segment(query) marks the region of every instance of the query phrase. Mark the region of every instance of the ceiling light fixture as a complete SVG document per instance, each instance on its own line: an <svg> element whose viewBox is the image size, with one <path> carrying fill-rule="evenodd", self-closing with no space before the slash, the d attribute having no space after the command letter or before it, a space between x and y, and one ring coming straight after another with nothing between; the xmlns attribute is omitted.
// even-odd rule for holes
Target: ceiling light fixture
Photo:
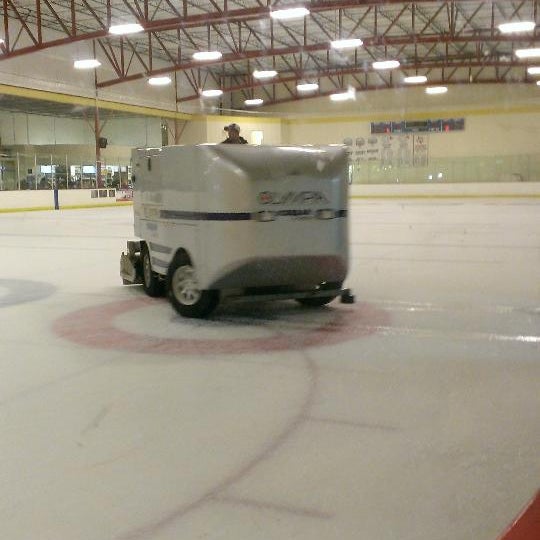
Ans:
<svg viewBox="0 0 540 540"><path fill-rule="evenodd" d="M394 69L400 66L400 62L396 60L387 60L383 61L377 61L373 62L372 67L377 70L381 70Z"/></svg>
<svg viewBox="0 0 540 540"><path fill-rule="evenodd" d="M308 9L304 7L298 7L294 8L270 11L271 18L282 21L287 20L291 20L305 17L310 13Z"/></svg>
<svg viewBox="0 0 540 540"><path fill-rule="evenodd" d="M527 72L531 75L539 75L540 73L540 67L534 66L530 67L528 67Z"/></svg>
<svg viewBox="0 0 540 540"><path fill-rule="evenodd" d="M535 22L531 21L519 21L515 22L503 23L498 26L499 31L504 34L512 33L529 32L533 31L536 26Z"/></svg>
<svg viewBox="0 0 540 540"><path fill-rule="evenodd" d="M317 83L301 83L296 86L296 87L298 91L303 92L315 91L318 90L319 86Z"/></svg>
<svg viewBox="0 0 540 540"><path fill-rule="evenodd" d="M355 48L359 47L363 45L363 40L355 38L353 39L343 39L331 41L331 47L338 50L346 49Z"/></svg>
<svg viewBox="0 0 540 540"><path fill-rule="evenodd" d="M428 87L425 89L425 93L431 95L437 95L446 93L449 89L445 86L434 86L432 87Z"/></svg>
<svg viewBox="0 0 540 540"><path fill-rule="evenodd" d="M206 90L203 90L200 94L204 97L218 97L222 95L223 93L223 91L219 89L210 89Z"/></svg>
<svg viewBox="0 0 540 540"><path fill-rule="evenodd" d="M152 85L153 86L164 86L170 84L172 81L171 77L167 76L159 76L157 77L152 77L148 79L148 84Z"/></svg>
<svg viewBox="0 0 540 540"><path fill-rule="evenodd" d="M253 106L262 105L264 102L264 100L260 98L255 98L251 99L246 99L243 103L247 106Z"/></svg>
<svg viewBox="0 0 540 540"><path fill-rule="evenodd" d="M353 99L354 95L352 91L346 91L348 92L336 93L332 94L329 96L331 101L337 102L346 101L352 99Z"/></svg>
<svg viewBox="0 0 540 540"><path fill-rule="evenodd" d="M257 79L262 79L275 77L277 75L277 71L273 70L255 70L253 73L253 77Z"/></svg>
<svg viewBox="0 0 540 540"><path fill-rule="evenodd" d="M526 49L517 49L515 52L516 56L521 59L536 58L540 57L540 48L530 48Z"/></svg>
<svg viewBox="0 0 540 540"><path fill-rule="evenodd" d="M143 26L138 23L127 23L125 24L111 25L109 28L109 33L115 35L123 35L132 34L140 32L144 30Z"/></svg>
<svg viewBox="0 0 540 540"><path fill-rule="evenodd" d="M76 69L91 69L99 67L102 64L96 59L91 58L93 59L87 59L75 60L73 66Z"/></svg>
<svg viewBox="0 0 540 540"><path fill-rule="evenodd" d="M418 75L414 76L409 76L404 78L404 83L409 84L422 84L426 82L427 82L427 77L423 75Z"/></svg>
<svg viewBox="0 0 540 540"><path fill-rule="evenodd" d="M198 51L200 52L195 52L192 56L193 59L199 61L211 61L220 59L222 57L222 53L219 51Z"/></svg>

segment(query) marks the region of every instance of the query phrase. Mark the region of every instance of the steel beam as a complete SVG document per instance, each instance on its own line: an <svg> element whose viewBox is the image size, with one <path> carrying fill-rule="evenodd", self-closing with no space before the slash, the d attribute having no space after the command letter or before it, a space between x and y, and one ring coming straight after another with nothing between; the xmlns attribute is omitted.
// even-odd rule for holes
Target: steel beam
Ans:
<svg viewBox="0 0 540 540"><path fill-rule="evenodd" d="M458 69L478 69L480 72L487 68L506 68L505 76L509 69L523 68L524 74L521 83L527 79L525 69L528 64L522 61L503 62L499 61L462 61L449 63L441 62L425 62L412 67L404 67L398 71L406 73L421 70L431 71L437 69L450 68L452 72L435 81L430 81L428 85L443 83L453 84L452 78ZM266 87L271 84L275 85L301 81L305 79L330 79L347 75L379 73L372 69L359 68L352 68L314 71L308 74L295 74L277 79L271 82L249 81L245 83L221 88L225 94L239 91ZM200 98L198 90L192 95L178 98L177 102L191 101ZM357 87L357 89L380 89L380 86L369 86L365 85ZM393 88L410 85L392 84ZM384 85L389 87L389 81L383 78ZM454 81L461 84L466 81ZM315 95L326 95L320 92ZM306 95L307 98L312 94Z"/></svg>
<svg viewBox="0 0 540 540"><path fill-rule="evenodd" d="M242 61L272 57L284 57L297 54L321 51L329 51L331 47L328 42L306 45L299 45L288 47L264 50L260 49L222 55L221 59L203 64L195 61L173 64L156 70L133 74L98 82L98 87L107 87L120 83L134 81L148 76L187 70L197 66L207 68L214 66ZM463 36L453 37L449 35L439 36L431 36L417 35L394 38L380 36L363 40L366 51L371 47L381 46L392 47L403 47L413 43L417 45L435 45L448 43L453 44L486 43L510 43L516 40L511 36L498 36L494 38L477 36ZM540 34L532 37L526 41L532 43L540 43Z"/></svg>

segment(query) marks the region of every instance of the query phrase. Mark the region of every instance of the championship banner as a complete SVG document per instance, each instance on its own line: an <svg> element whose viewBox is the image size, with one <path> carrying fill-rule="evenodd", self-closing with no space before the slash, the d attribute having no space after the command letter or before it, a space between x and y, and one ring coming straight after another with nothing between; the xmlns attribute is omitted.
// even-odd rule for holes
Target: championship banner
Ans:
<svg viewBox="0 0 540 540"><path fill-rule="evenodd" d="M133 189L131 188L127 188L125 189L117 189L116 192L116 201L133 201Z"/></svg>
<svg viewBox="0 0 540 540"><path fill-rule="evenodd" d="M348 148L351 161L356 165L367 162L375 162L381 167L395 167L399 168L408 167L424 167L428 165L429 149L427 134L392 134L372 135L368 137L346 138L343 142Z"/></svg>
<svg viewBox="0 0 540 540"><path fill-rule="evenodd" d="M429 140L427 135L423 134L424 135L414 135L414 143L413 147L414 165L416 167L426 167L428 164L428 160L429 148L428 144Z"/></svg>

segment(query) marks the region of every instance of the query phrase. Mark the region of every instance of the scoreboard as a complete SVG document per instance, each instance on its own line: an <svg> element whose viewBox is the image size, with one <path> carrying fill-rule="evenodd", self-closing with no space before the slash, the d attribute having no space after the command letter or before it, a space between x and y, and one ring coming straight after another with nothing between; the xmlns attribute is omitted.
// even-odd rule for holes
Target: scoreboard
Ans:
<svg viewBox="0 0 540 540"><path fill-rule="evenodd" d="M445 132L456 131L461 131L465 129L465 118L452 118L450 119L444 119L409 121L375 122L371 122L371 134L410 133Z"/></svg>

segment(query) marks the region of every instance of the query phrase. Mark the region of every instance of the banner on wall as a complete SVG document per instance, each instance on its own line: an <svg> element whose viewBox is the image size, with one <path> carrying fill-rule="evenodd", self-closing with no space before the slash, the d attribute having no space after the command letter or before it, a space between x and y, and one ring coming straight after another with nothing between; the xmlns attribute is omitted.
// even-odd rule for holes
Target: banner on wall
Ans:
<svg viewBox="0 0 540 540"><path fill-rule="evenodd" d="M426 167L428 164L428 154L429 150L428 143L429 140L427 135L414 135L413 158L413 167Z"/></svg>
<svg viewBox="0 0 540 540"><path fill-rule="evenodd" d="M346 138L343 142L348 148L351 160L354 165L359 165L368 162L376 163L382 167L422 167L427 166L429 154L428 135L404 134L399 135L391 134L383 134L381 135L371 135L367 137Z"/></svg>
<svg viewBox="0 0 540 540"><path fill-rule="evenodd" d="M131 188L128 188L124 189L117 189L116 192L116 201L132 201L133 199L133 189Z"/></svg>

